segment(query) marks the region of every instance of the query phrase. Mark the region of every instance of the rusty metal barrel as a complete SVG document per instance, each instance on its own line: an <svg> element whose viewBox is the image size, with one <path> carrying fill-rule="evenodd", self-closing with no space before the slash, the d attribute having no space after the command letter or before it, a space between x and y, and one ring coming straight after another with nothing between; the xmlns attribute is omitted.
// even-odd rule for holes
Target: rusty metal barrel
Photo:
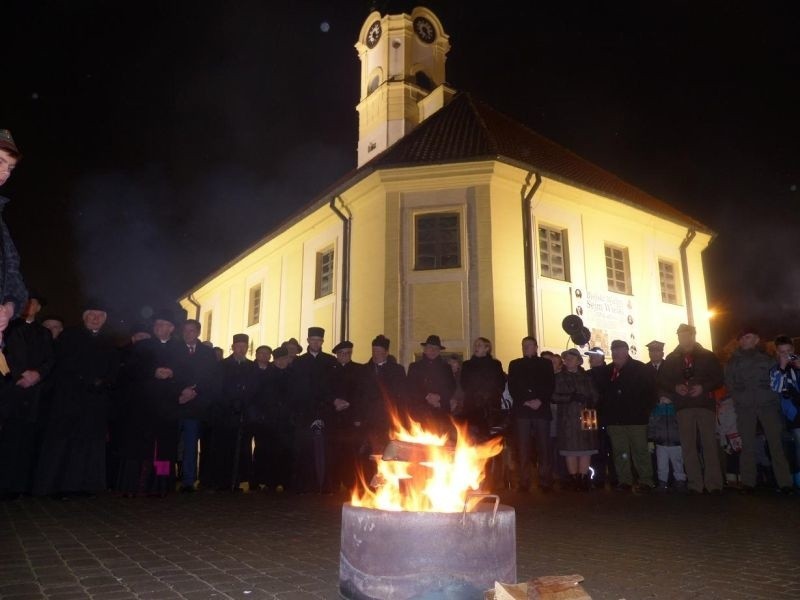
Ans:
<svg viewBox="0 0 800 600"><path fill-rule="evenodd" d="M454 513L387 511L353 506L348 503L343 506L340 559L340 595L350 600L483 600L484 591L493 587L495 581L516 582L515 511L511 506L499 505L499 498L494 507L483 503L472 512Z"/></svg>

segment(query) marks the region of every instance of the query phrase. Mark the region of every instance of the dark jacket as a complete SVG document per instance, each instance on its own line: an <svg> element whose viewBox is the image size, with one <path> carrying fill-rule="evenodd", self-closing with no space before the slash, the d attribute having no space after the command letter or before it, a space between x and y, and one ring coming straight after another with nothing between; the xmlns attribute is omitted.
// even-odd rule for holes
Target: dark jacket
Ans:
<svg viewBox="0 0 800 600"><path fill-rule="evenodd" d="M513 400L512 413L515 418L539 419L552 420L552 415L550 404L555 385L555 377L553 369L553 363L547 359L539 357L523 357L513 360L509 365L508 382L509 392ZM537 398L543 402L540 408L536 410L523 405L526 401Z"/></svg>
<svg viewBox="0 0 800 600"><path fill-rule="evenodd" d="M342 366L338 361L331 371L331 386L333 399L341 399L346 401L351 405L342 411L336 411L332 400L327 410L327 420L336 429L350 429L354 427L354 423L362 421L362 409L360 403L360 396L358 388L361 377L361 371L365 365L351 361Z"/></svg>
<svg viewBox="0 0 800 600"><path fill-rule="evenodd" d="M451 367L441 356L431 360L424 356L410 365L408 371L408 380L409 408L412 414L424 422L429 416L443 424L445 419L450 413L450 400L456 389L456 383ZM439 395L441 399L439 408L432 407L425 399L428 393L434 393Z"/></svg>
<svg viewBox="0 0 800 600"><path fill-rule="evenodd" d="M461 385L464 395L464 404L461 416L471 426L484 433L488 433L490 422L501 409L501 398L505 387L506 377L501 362L491 356L479 357L474 356L463 363L461 374Z"/></svg>
<svg viewBox="0 0 800 600"><path fill-rule="evenodd" d="M232 354L220 363L222 374L222 385L220 393L211 408L211 416L212 426L235 427L246 417L253 399L259 390L260 379L258 369L255 362L245 358L239 362Z"/></svg>
<svg viewBox="0 0 800 600"><path fill-rule="evenodd" d="M667 446L680 446L680 440L676 410L674 404L670 403L657 404L652 411L648 425L648 439L658 445Z"/></svg>
<svg viewBox="0 0 800 600"><path fill-rule="evenodd" d="M34 423L39 415L39 406L44 382L53 371L55 360L52 336L49 331L36 322L28 323L19 319L10 324L4 336L5 344L4 352L11 372L9 376L10 381L16 382L24 371L37 371L40 376L40 382L29 388L15 386L9 390L14 399L11 403L15 417ZM0 408L0 415L4 412Z"/></svg>
<svg viewBox="0 0 800 600"><path fill-rule="evenodd" d="M761 408L777 408L779 404L779 396L770 388L770 370L776 362L771 357L757 349L749 350L736 349L724 369L724 381L729 394L733 399L737 411L741 410Z"/></svg>
<svg viewBox="0 0 800 600"><path fill-rule="evenodd" d="M5 205L9 202L8 198L0 196L0 302L13 301L15 305L15 313L19 314L27 302L28 294L19 269L20 263L20 257L9 231L1 216Z"/></svg>
<svg viewBox="0 0 800 600"><path fill-rule="evenodd" d="M671 395L675 408L679 411L685 408L703 408L709 410L716 411L716 403L711 393L723 384L723 372L719 361L713 353L705 349L700 344L696 344L688 354L678 347L667 356L658 374L658 387ZM702 385L703 392L699 397L681 396L675 392L675 387L684 383L690 385Z"/></svg>
<svg viewBox="0 0 800 600"><path fill-rule="evenodd" d="M599 378L601 387L600 392L600 401L598 405L598 416L602 425L647 425L650 413L657 400L655 380L647 366L638 360L629 358L622 368L617 370L613 363L604 366Z"/></svg>
<svg viewBox="0 0 800 600"><path fill-rule="evenodd" d="M389 432L392 425L390 415L392 411L400 413L406 413L406 374L403 366L389 359L381 365L377 365L370 359L362 368L360 374L359 391L361 398L360 404L364 420L362 427L371 452L382 452L389 439Z"/></svg>
<svg viewBox="0 0 800 600"><path fill-rule="evenodd" d="M318 353L316 357L309 351L295 358L292 363L289 378L289 392L293 423L296 427L307 428L317 419L323 420L327 409L331 404L334 398L331 386L331 373L337 363L336 359L333 355L323 352Z"/></svg>
<svg viewBox="0 0 800 600"><path fill-rule="evenodd" d="M557 437L559 450L576 451L596 450L599 446L598 441L598 435L596 430L582 430L582 411L587 408L594 408L598 401L598 393L590 375L579 366L577 372L572 373L564 369L555 375L555 387L551 402L558 405L557 414Z"/></svg>
<svg viewBox="0 0 800 600"><path fill-rule="evenodd" d="M220 365L212 348L198 342L195 347L195 352L191 353L185 344L179 343L174 347L177 355L175 366L175 377L178 394L187 387L193 386L197 395L194 399L178 407L178 418L203 420L207 419L209 409L215 402L221 390L222 376Z"/></svg>

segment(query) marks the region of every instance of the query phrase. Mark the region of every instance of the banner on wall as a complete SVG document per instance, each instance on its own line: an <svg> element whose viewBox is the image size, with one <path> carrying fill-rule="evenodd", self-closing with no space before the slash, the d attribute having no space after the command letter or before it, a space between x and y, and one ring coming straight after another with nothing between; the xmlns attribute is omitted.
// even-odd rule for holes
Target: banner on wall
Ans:
<svg viewBox="0 0 800 600"><path fill-rule="evenodd" d="M634 298L630 296L608 292L584 291L576 288L573 293L575 297L575 313L580 316L591 333L590 346L599 346L610 356L610 345L613 340L618 339L626 341L630 348L630 355L637 359L639 355L639 345L636 333L638 317Z"/></svg>

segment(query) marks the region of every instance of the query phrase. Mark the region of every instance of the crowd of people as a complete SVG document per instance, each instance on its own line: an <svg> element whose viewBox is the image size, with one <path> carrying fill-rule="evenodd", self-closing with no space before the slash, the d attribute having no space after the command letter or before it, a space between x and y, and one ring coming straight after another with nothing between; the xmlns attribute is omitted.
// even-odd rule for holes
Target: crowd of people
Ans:
<svg viewBox="0 0 800 600"><path fill-rule="evenodd" d="M201 339L201 323L164 309L155 314L150 325L136 325L126 346L118 347L104 329L107 313L98 301L86 305L81 326L63 329L60 319L37 320L44 299L32 292L21 316L10 323L3 337L7 375L0 393L0 491L7 500L26 494L62 498L111 491L126 496L163 496L171 492L261 490L330 493L353 489L360 472L370 482L371 455L381 454L389 440L393 414L423 422L428 429L454 434L455 423L476 443L503 435L505 451L490 464L487 487L511 487L524 494L534 482L542 492L610 487L619 491L721 493L731 471L738 471L737 489L746 494L765 484L784 493L793 493L800 431L799 362L790 338L775 339L775 358L758 349L760 336L751 328L740 333L738 347L724 368L716 356L696 342L694 326L680 325L675 349L665 357L664 342L647 344L651 360L646 364L631 357L626 341L612 341L609 361L601 348L540 353L535 337L522 339L522 356L510 362L507 370L493 357L491 340L478 337L468 360L448 354L437 335L420 342L420 356L405 369L390 353L390 340L381 334L373 339L368 363L353 362L353 344L344 340L325 353L323 328L309 327L305 351L294 338L273 349L260 345L249 360L250 341L246 333L233 336L230 356ZM730 468L730 455L738 456L738 468Z"/></svg>

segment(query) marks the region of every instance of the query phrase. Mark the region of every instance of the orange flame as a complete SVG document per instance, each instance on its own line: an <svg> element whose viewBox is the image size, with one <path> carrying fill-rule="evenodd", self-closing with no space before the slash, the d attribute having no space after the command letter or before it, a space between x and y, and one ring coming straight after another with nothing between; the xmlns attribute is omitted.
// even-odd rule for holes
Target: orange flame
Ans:
<svg viewBox="0 0 800 600"><path fill-rule="evenodd" d="M352 492L351 505L392 511L443 512L460 512L464 510L468 492L478 490L485 476L485 468L488 460L502 451L502 438L494 438L482 444L470 445L466 427L455 423L456 435L455 446L447 443L449 437L425 430L421 424L409 418L410 426L406 428L397 414L392 412L393 431L389 433L392 440L417 444L425 447L425 460L418 463L395 460L382 460L380 455L374 456L378 469L376 479L377 487L372 490L361 474L360 482ZM479 500L475 499L466 507L470 511Z"/></svg>

